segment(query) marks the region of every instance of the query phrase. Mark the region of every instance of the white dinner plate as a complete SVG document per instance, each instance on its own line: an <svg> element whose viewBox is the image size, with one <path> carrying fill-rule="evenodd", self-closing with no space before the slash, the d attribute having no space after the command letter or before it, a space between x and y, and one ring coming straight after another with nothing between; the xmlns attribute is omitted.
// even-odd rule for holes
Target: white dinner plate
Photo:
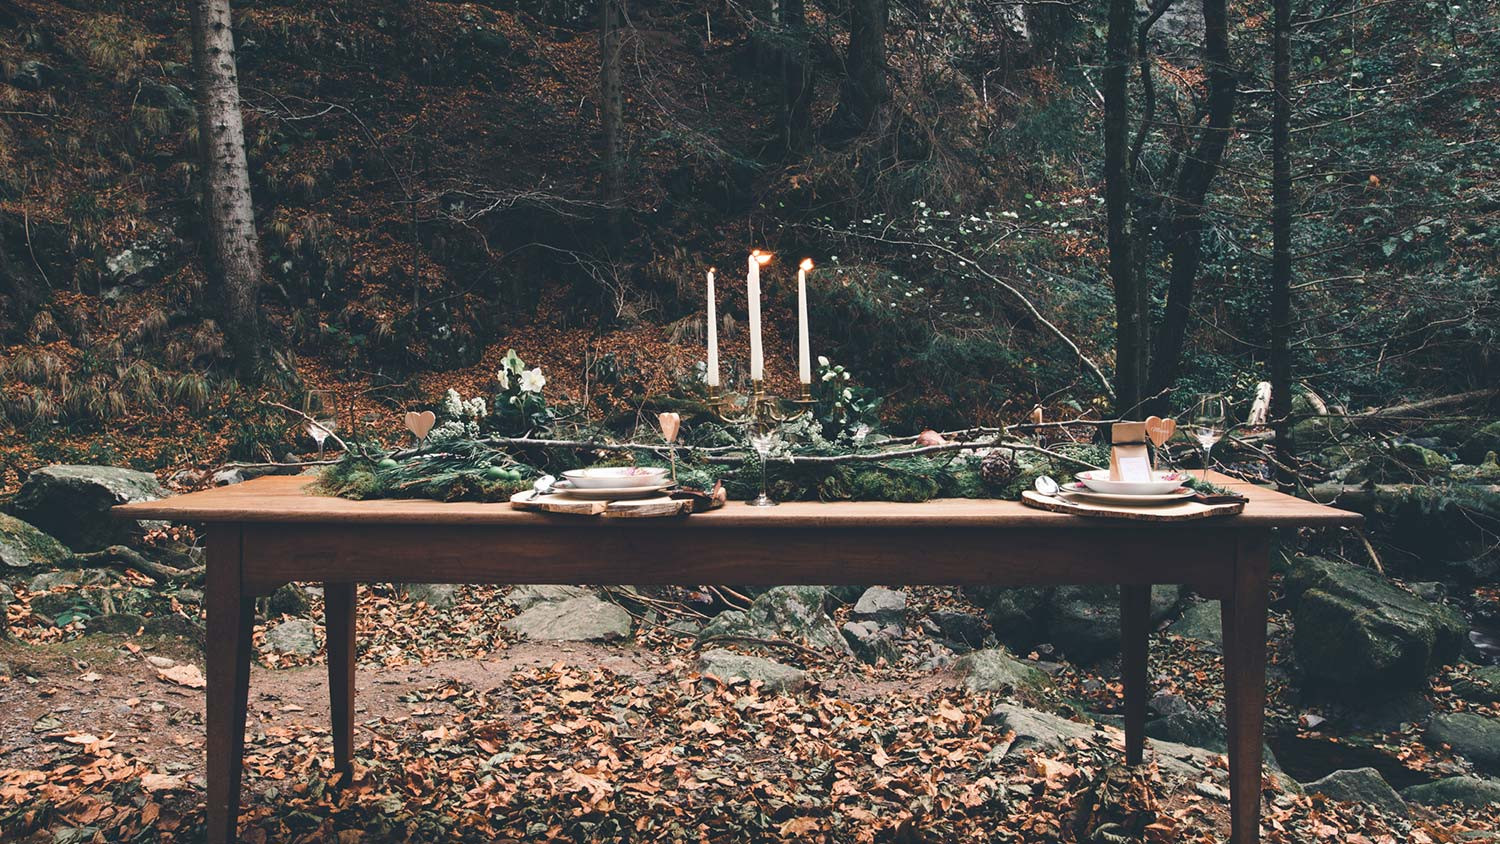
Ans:
<svg viewBox="0 0 1500 844"><path fill-rule="evenodd" d="M1082 484L1075 482L1062 486L1062 492L1086 501L1135 505L1167 504L1192 498L1196 493L1189 489L1183 488L1167 493L1150 495L1101 493L1091 490Z"/></svg>
<svg viewBox="0 0 1500 844"><path fill-rule="evenodd" d="M617 488L591 488L581 489L574 486L571 481L559 481L553 487L556 493L565 495L572 498L588 500L618 500L660 496L675 485L669 479L649 486L641 486Z"/></svg>
<svg viewBox="0 0 1500 844"><path fill-rule="evenodd" d="M574 489L607 489L614 490L630 488L660 487L667 479L668 469L656 467L617 466L619 467L597 467L569 470L562 473L563 477L573 484Z"/></svg>
<svg viewBox="0 0 1500 844"><path fill-rule="evenodd" d="M1093 470L1077 473L1074 477L1093 492L1116 495L1161 495L1175 492L1189 478L1185 473L1168 471L1157 471L1152 473L1153 480L1149 482L1110 481L1108 470Z"/></svg>

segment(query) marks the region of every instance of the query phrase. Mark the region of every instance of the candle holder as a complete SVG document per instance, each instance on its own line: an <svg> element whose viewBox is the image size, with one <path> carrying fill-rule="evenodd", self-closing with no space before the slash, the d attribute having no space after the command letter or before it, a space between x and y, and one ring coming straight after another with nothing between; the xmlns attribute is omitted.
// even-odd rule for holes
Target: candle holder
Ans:
<svg viewBox="0 0 1500 844"><path fill-rule="evenodd" d="M708 402L715 416L726 423L745 427L749 433L751 447L761 459L761 492L747 503L752 506L774 506L780 503L769 497L767 485L767 466L769 453L778 439L777 430L779 426L810 414L814 403L808 385L802 384L798 397L789 399L767 396L762 380L754 380L746 403L740 412L734 412L737 404L726 394L720 395L712 386L708 391ZM781 411L783 405L791 406L790 412Z"/></svg>

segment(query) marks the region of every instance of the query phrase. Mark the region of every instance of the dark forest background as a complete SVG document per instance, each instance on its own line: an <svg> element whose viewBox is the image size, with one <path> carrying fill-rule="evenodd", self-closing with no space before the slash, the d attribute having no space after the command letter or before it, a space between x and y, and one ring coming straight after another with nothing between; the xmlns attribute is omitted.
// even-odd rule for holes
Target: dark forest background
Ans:
<svg viewBox="0 0 1500 844"><path fill-rule="evenodd" d="M1163 406L1198 389L1224 390L1247 402L1269 374L1272 336L1281 324L1301 408L1356 410L1488 389L1496 382L1497 12L1490 3L1299 1L1289 3L1288 319L1273 320L1273 4L1180 0L1149 7L1116 2L623 2L258 2L235 4L233 27L256 249L253 277L221 270L203 203L205 168L188 7L180 3L10 0L0 4L0 286L7 486L43 461L127 462L151 469L283 454L289 426L256 398L331 386L370 419L431 400L448 386L487 383L507 347L544 367L558 391L604 415L631 411L641 395L693 388L702 354L703 270L719 266L726 363L744 366L742 256L755 245L779 253L768 274L768 367L780 386L794 376L794 262L813 256L813 346L886 398L883 412L896 430L1013 420L1038 403L1061 414L1110 409L1115 382ZM1145 313L1147 352L1117 366L1121 306ZM1124 265L1109 262L1109 205L1127 245ZM1116 95L1116 176L1110 181L1108 101ZM1125 304L1114 297L1124 278L1141 279Z"/></svg>

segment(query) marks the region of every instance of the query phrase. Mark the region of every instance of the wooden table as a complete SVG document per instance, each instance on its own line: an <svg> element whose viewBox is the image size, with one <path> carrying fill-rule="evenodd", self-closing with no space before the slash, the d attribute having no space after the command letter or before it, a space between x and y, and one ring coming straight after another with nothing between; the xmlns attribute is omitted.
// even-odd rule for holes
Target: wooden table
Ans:
<svg viewBox="0 0 1500 844"><path fill-rule="evenodd" d="M1222 603L1233 843L1254 844L1259 838L1269 552L1273 527L1358 525L1359 516L1219 477L1214 480L1244 492L1251 500L1242 515L1177 524L1117 522L1028 509L1015 502L953 499L914 504L880 502L790 503L767 509L733 503L712 513L671 520L598 519L513 511L508 505L405 500L351 501L308 494L306 477L270 477L164 500L116 506L118 516L207 525L207 811L209 844L227 844L236 838L255 598L293 581L323 582L335 768L351 772L355 654L355 585L362 582L633 584L748 584L1121 585L1127 762L1137 765L1144 755L1150 586L1182 583Z"/></svg>

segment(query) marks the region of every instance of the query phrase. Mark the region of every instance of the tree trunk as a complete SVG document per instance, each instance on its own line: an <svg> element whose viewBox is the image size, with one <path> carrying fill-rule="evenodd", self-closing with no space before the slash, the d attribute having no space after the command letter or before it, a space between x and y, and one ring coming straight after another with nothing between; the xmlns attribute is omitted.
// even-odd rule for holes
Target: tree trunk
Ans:
<svg viewBox="0 0 1500 844"><path fill-rule="evenodd" d="M212 247L211 282L217 282L222 306L223 326L241 379L254 380L260 371L263 355L260 307L261 261L254 221L237 78L235 51L228 0L192 0L190 7L193 61L198 109L199 139L203 161L203 203Z"/></svg>
<svg viewBox="0 0 1500 844"><path fill-rule="evenodd" d="M1218 172L1232 129L1237 84L1229 49L1226 0L1203 0L1205 23L1205 60L1208 76L1208 120L1198 137L1195 149L1184 159L1169 200L1171 218L1161 233L1171 261L1165 316L1153 355L1150 382L1150 393L1157 394L1170 387L1176 379L1191 318L1191 309L1200 266L1205 201L1212 182Z"/></svg>
<svg viewBox="0 0 1500 844"><path fill-rule="evenodd" d="M1275 437L1275 451L1278 465L1277 483L1284 491L1294 486L1295 478L1289 468L1294 465L1294 445L1291 438L1292 370L1290 343L1293 270L1291 245L1293 208L1289 126L1291 105L1290 58L1291 0L1273 0L1273 41L1272 200L1272 226L1273 246L1270 300L1270 370L1272 393L1270 415Z"/></svg>
<svg viewBox="0 0 1500 844"><path fill-rule="evenodd" d="M808 36L806 24L805 0L785 0L781 11L784 21L780 61L782 84L782 116L783 138L787 152L794 155L805 149L810 134L810 112L812 88L808 60Z"/></svg>
<svg viewBox="0 0 1500 844"><path fill-rule="evenodd" d="M1149 312L1146 286L1140 282L1133 257L1132 190L1127 164L1129 95L1128 82L1136 17L1136 3L1132 0L1110 0L1103 81L1104 109L1104 167L1107 219L1108 267L1114 290L1116 325L1115 361L1116 416L1133 419L1140 409L1148 360Z"/></svg>
<svg viewBox="0 0 1500 844"><path fill-rule="evenodd" d="M619 238L620 209L623 186L622 133L623 129L623 101L621 59L622 45L620 29L622 24L622 0L600 0L601 98L601 116L604 149L602 187L602 198L609 208L611 246L617 245Z"/></svg>
<svg viewBox="0 0 1500 844"><path fill-rule="evenodd" d="M867 130L891 96L887 81L887 65L885 45L885 32L889 14L888 0L851 0L850 41L846 61L847 75L841 88L839 103L828 129L829 139L835 143L849 140Z"/></svg>

